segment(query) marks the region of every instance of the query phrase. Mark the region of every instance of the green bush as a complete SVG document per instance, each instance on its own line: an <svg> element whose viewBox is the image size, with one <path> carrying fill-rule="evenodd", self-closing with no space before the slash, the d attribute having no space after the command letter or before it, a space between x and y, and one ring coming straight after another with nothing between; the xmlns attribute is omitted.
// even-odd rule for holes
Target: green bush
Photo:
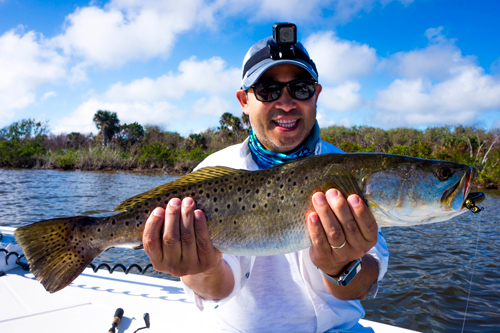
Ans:
<svg viewBox="0 0 500 333"><path fill-rule="evenodd" d="M68 150L59 150L56 154L55 158L54 165L58 168L66 170L74 169L76 166L79 160L78 155L77 157L77 152L71 149L66 149Z"/></svg>

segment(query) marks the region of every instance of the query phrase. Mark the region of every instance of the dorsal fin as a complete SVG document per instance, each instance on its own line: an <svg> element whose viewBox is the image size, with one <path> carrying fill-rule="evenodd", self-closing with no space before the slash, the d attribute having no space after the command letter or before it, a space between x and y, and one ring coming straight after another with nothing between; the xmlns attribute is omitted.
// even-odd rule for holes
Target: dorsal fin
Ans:
<svg viewBox="0 0 500 333"><path fill-rule="evenodd" d="M150 199L155 196L179 189L186 186L194 185L226 176L232 176L239 175L250 172L249 171L218 166L216 167L208 167L202 168L194 172L177 179L174 181L161 185L143 193L127 199L114 208L114 211L123 211L128 209L138 203Z"/></svg>

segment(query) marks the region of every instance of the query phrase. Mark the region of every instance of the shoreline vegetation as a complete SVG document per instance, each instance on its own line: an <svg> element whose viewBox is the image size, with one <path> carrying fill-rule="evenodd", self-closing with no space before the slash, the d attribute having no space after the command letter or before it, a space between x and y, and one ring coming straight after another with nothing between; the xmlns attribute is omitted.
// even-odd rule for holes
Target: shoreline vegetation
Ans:
<svg viewBox="0 0 500 333"><path fill-rule="evenodd" d="M184 137L175 132L165 131L157 126L143 126L137 123L121 125L115 112L98 110L93 119L99 131L99 135L78 133L60 134L56 135L48 132L48 124L31 118L18 121L0 130L0 168L20 168L74 170L113 170L139 172L163 172L176 175L181 175L191 172L194 167L209 155L221 149L245 140L249 132L249 119L244 113L241 118L225 113L221 116L218 127ZM500 189L500 130L496 129L488 131L475 126L453 126L432 127L422 130L410 128L396 128L387 130L366 126L355 126L348 128L341 126L332 126L321 129L321 140L334 144L346 152L377 152L403 155L431 159L446 160L470 165L476 167L478 171L474 187Z"/></svg>

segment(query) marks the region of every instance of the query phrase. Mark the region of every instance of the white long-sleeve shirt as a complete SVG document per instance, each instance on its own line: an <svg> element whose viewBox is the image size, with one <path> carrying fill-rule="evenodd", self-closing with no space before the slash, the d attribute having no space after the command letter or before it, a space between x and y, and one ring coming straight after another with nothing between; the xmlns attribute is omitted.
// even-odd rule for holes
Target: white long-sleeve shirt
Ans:
<svg viewBox="0 0 500 333"><path fill-rule="evenodd" d="M234 332L274 332L278 331L297 332L350 332L365 331L357 321L364 316L363 308L358 300L345 301L337 299L326 290L321 274L311 260L308 248L294 253L266 257L223 255L225 261L231 269L234 276L235 284L232 293L227 297L216 302L205 300L198 296L188 287L184 285L185 292L193 298L199 309L211 309L202 329L215 332L229 331ZM224 149L207 157L196 169L209 166L224 166L237 169L258 170L259 168L253 160L247 141ZM379 230L378 242L368 253L377 260L379 269L378 281L380 281L387 270L388 262L388 250L384 239ZM314 154L343 153L340 149L328 143L319 141Z"/></svg>

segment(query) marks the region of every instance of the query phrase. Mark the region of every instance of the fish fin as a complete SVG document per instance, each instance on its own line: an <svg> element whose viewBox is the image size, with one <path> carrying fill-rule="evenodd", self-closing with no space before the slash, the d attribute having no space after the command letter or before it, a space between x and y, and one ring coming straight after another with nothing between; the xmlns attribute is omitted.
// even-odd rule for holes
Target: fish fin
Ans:
<svg viewBox="0 0 500 333"><path fill-rule="evenodd" d="M321 188L323 192L331 188L335 188L343 194L345 198L352 194L356 194L365 200L363 194L355 177L340 164L331 164L327 171L325 173L323 178L325 182L324 188Z"/></svg>
<svg viewBox="0 0 500 333"><path fill-rule="evenodd" d="M143 193L130 198L122 202L114 208L114 211L124 211L132 207L136 204L150 199L158 195L164 194L168 192L172 192L186 186L196 185L204 181L208 181L226 176L233 176L251 172L244 170L234 169L226 167L219 167L208 167L202 168L194 172L179 178L174 181L161 185Z"/></svg>
<svg viewBox="0 0 500 333"><path fill-rule="evenodd" d="M71 283L74 279L80 275L83 271L104 249L96 247L86 238L77 236L75 228L77 224L86 224L91 223L97 219L95 218L83 216L77 217L63 218L48 220L39 222L19 228L15 230L15 237L30 265L30 270L35 276L40 281L47 291L53 293L62 289Z"/></svg>
<svg viewBox="0 0 500 333"><path fill-rule="evenodd" d="M141 245L138 245L132 248L135 250L140 250L144 249L144 248L143 244L139 244Z"/></svg>

